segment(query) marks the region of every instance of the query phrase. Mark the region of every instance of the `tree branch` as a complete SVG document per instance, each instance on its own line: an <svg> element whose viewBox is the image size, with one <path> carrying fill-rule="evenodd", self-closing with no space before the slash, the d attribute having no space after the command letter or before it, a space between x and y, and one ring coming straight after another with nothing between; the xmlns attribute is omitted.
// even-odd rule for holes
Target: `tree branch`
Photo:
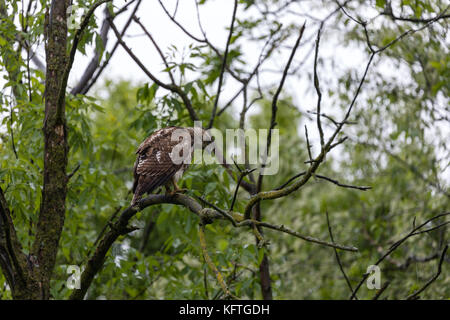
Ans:
<svg viewBox="0 0 450 320"><path fill-rule="evenodd" d="M353 293L353 289L349 279L343 268L342 263L339 256L338 252L336 248L334 248L334 249L336 260L347 284L351 293ZM326 213L326 217L327 221L328 229L331 241L334 243L334 239L332 231L332 228L330 223L328 211Z"/></svg>
<svg viewBox="0 0 450 320"><path fill-rule="evenodd" d="M147 76L155 83L159 86L176 94L182 99L189 113L190 117L192 121L197 121L198 117L186 93L179 86L172 84L167 84L163 82L154 76L143 64L132 51L125 43L122 38L112 20L110 20L110 24L119 42L125 50Z"/></svg>
<svg viewBox="0 0 450 320"><path fill-rule="evenodd" d="M150 33L145 27L140 20L140 19L135 16L134 15L133 19L141 28L150 40L154 46L163 61L169 75L172 84L175 85L175 80L171 71L168 64L167 60L162 51Z"/></svg>
<svg viewBox="0 0 450 320"><path fill-rule="evenodd" d="M2 188L0 188L0 250L6 254L2 255L2 261L1 266L12 290L14 291L16 283L16 275L22 283L22 285L26 284L25 277L25 272L22 266L19 262L18 255L24 255L21 249L20 243L18 241L13 223L6 200L4 196Z"/></svg>
<svg viewBox="0 0 450 320"><path fill-rule="evenodd" d="M236 16L238 1L234 0L234 6L233 10L231 23L229 33L227 40L220 74L219 79L217 92L210 120L207 128L209 129L212 128L216 114L216 112L220 95L222 87L223 79L225 70L227 63L228 53L232 35L234 27L234 24Z"/></svg>
<svg viewBox="0 0 450 320"><path fill-rule="evenodd" d="M119 41L116 41L112 49L111 50L109 55L103 63L100 68L97 69L97 71L90 81L86 86L80 93L86 94L90 89L96 82L108 64L117 49L119 45ZM131 23L133 17L136 13L142 1L143 0L138 0L137 3L128 19L121 31L121 37L123 37ZM112 18L114 18L121 13L127 10L128 6L136 0L132 0L121 8Z"/></svg>
<svg viewBox="0 0 450 320"><path fill-rule="evenodd" d="M323 26L322 22L319 28L317 36L315 49L314 66L314 86L316 90L317 96L317 124L319 132L320 138L321 148L325 147L324 146L324 136L322 128L320 116L321 112L321 106L322 94L320 88L319 79L317 73L318 57L320 40L321 30Z"/></svg>
<svg viewBox="0 0 450 320"><path fill-rule="evenodd" d="M286 233L306 241L330 247L348 251L357 251L358 249L352 246L348 246L332 243L308 236L301 235L301 234L288 228L254 220L244 220L241 213L229 211L224 215L222 209L215 209L205 208L193 198L189 196L181 194L170 195L152 194L141 200L138 204L133 207L129 207L122 212L116 222L109 224L110 228L103 236L98 243L94 252L88 260L84 271L81 276L81 284L80 288L73 291L69 299L83 299L95 276L101 269L110 248L119 236L129 233L128 222L136 213L150 206L160 204L173 204L182 206L188 209L199 217L205 223L210 223L218 219L222 220L227 219L232 221L233 226L238 227L249 227L258 226ZM207 202L203 198L202 202Z"/></svg>
<svg viewBox="0 0 450 320"><path fill-rule="evenodd" d="M202 222L199 226L199 230L198 232L200 244L202 250L203 256L210 269L213 271L225 295L225 298L230 297L234 299L238 299L238 298L231 294L224 280L222 275L212 261L207 251L205 235L205 227L203 223Z"/></svg>
<svg viewBox="0 0 450 320"><path fill-rule="evenodd" d="M422 233L416 233L422 228L429 223L433 221L442 217L450 215L450 212L446 212L433 217L427 220L418 226L413 228L408 234L399 240L394 243L374 264L374 265L378 265L383 261L390 255L402 244L408 239L416 235L420 234ZM357 286L350 297L350 301L351 300L353 299L360 288L369 275L368 273L364 274L362 279ZM432 229L435 230L435 228Z"/></svg>
<svg viewBox="0 0 450 320"><path fill-rule="evenodd" d="M436 16L432 18L421 18L403 17L397 16L393 14L392 9L391 7L390 10L385 10L379 14L389 16L390 18L394 20L411 22L416 23L428 23L432 21L437 21L437 20L450 18L450 14L446 14L450 6L447 6L441 13Z"/></svg>
<svg viewBox="0 0 450 320"><path fill-rule="evenodd" d="M97 48L93 57L85 70L85 71L75 87L71 90L71 94L75 95L83 92L97 69L100 65L100 59L101 49ZM100 37L102 41L103 47L105 49L107 44L108 38L108 33L110 29L110 26L108 22L108 18L110 18L110 13L107 6L104 11L105 17L102 24L100 31Z"/></svg>
<svg viewBox="0 0 450 320"><path fill-rule="evenodd" d="M79 42L84 31L88 25L89 21L93 14L96 8L103 4L113 0L99 0L91 6L80 25L80 28L76 32L73 41L68 60L61 80L58 97L58 107L56 115L56 119L60 119L62 115L62 110L64 102L65 97L65 93L70 72L72 67Z"/></svg>
<svg viewBox="0 0 450 320"><path fill-rule="evenodd" d="M420 289L418 290L414 293L407 297L407 300L419 299L419 294L421 293L437 279L441 273L442 269L442 263L443 265L445 255L448 248L448 245L446 245L441 255L440 261L439 261L437 273Z"/></svg>

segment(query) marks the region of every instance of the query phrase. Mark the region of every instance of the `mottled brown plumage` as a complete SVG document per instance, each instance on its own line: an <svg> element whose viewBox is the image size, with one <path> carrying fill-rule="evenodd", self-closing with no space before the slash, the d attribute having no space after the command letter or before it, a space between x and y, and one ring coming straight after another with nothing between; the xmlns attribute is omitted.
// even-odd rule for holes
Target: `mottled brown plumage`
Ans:
<svg viewBox="0 0 450 320"><path fill-rule="evenodd" d="M144 193L151 193L161 186L166 186L167 190L172 183L176 191L178 187L175 182L180 179L182 175L187 168L191 159L194 148L194 133L202 135L204 131L200 128L166 127L156 131L143 141L136 151L137 157L134 167L134 180L133 191L134 195L132 200L131 205L135 205ZM171 154L175 146L181 143L190 143L186 146L188 151L185 156L182 151L178 153L187 160L182 163L175 161L171 158ZM173 140L172 136L176 130L182 130L191 137L190 141L185 141L181 138Z"/></svg>

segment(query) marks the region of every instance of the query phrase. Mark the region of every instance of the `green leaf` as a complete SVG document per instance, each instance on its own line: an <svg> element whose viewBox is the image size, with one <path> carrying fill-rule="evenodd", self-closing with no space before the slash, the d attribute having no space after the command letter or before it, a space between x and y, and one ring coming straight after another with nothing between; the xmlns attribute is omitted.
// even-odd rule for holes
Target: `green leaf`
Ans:
<svg viewBox="0 0 450 320"><path fill-rule="evenodd" d="M376 6L380 8L385 8L386 2L386 0L376 0Z"/></svg>

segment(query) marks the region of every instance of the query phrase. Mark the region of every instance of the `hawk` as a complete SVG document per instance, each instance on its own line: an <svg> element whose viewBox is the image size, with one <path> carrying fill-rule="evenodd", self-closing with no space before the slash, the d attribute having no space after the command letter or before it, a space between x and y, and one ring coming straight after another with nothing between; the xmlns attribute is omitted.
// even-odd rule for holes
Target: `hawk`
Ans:
<svg viewBox="0 0 450 320"><path fill-rule="evenodd" d="M134 195L130 205L133 206L139 201L144 193L150 193L161 186L165 186L167 191L173 194L180 191L177 182L182 176L184 172L188 167L192 159L193 153L196 148L205 148L206 142L211 140L211 136L206 131L199 127L177 127L173 126L160 129L154 132L141 143L136 152L137 156L134 166L134 178L133 191ZM173 185L174 190L170 191L170 185ZM197 144L200 140L200 145Z"/></svg>

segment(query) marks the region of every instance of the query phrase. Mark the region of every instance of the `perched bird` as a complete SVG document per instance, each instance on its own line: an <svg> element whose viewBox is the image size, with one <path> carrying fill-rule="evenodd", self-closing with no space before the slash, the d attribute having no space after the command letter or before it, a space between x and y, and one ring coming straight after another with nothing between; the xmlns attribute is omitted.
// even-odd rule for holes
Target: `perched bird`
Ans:
<svg viewBox="0 0 450 320"><path fill-rule="evenodd" d="M165 186L168 193L173 194L180 191L177 182L182 176L184 172L188 167L192 159L193 153L196 148L204 148L211 139L211 137L206 131L199 127L165 127L154 132L141 143L136 152L137 156L134 166L134 178L133 191L134 195L131 204L133 206L139 201L144 193L151 193L161 186ZM175 190L169 189L172 184ZM200 145L194 143L200 140Z"/></svg>

